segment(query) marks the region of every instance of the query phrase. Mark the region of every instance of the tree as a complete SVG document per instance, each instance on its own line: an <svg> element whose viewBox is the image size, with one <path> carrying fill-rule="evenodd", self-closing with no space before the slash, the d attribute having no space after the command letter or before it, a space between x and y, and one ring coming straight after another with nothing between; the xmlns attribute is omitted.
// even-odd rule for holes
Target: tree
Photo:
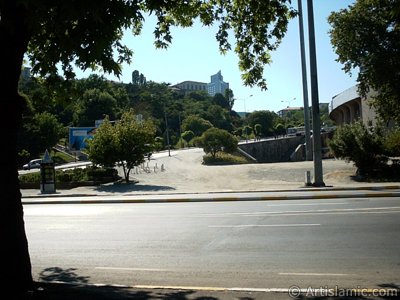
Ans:
<svg viewBox="0 0 400 300"><path fill-rule="evenodd" d="M101 165L105 167L113 167L117 164L122 166L126 183L130 183L129 177L131 170L145 161L145 157L151 150L152 144L154 140L155 129L153 125L150 121L138 122L132 109L122 115L121 120L117 122L114 126L107 120L100 125L92 139L88 141L88 149L89 159L95 164Z"/></svg>
<svg viewBox="0 0 400 300"><path fill-rule="evenodd" d="M202 134L199 140L200 144L203 149L205 153L209 153L215 158L217 153L222 151L225 152L230 153L234 152L237 148L238 140L231 134L227 131L222 129L216 128L210 128Z"/></svg>
<svg viewBox="0 0 400 300"><path fill-rule="evenodd" d="M337 129L333 137L329 142L328 145L335 157L344 159L348 161L353 161L357 169L357 173L361 175L371 175L376 169L381 167L387 160L387 158L384 154L385 152L383 144L384 139L380 127L372 128L368 128L361 122L355 122L357 123L343 125Z"/></svg>
<svg viewBox="0 0 400 300"><path fill-rule="evenodd" d="M195 136L196 135L192 132L194 131L189 131L191 130L183 132L181 136L184 141L188 144Z"/></svg>
<svg viewBox="0 0 400 300"><path fill-rule="evenodd" d="M216 93L213 98L213 102L217 105L223 108L230 109L230 106L229 99L227 98L223 95L220 93Z"/></svg>
<svg viewBox="0 0 400 300"><path fill-rule="evenodd" d="M331 42L338 56L337 60L344 65L343 70L350 75L353 69L359 68L358 81L358 89L362 96L366 97L369 91L373 90L377 93L372 102L378 113L385 120L393 119L400 123L400 4L400 0L357 0L354 4L345 9L331 13L328 20L332 28L330 32Z"/></svg>
<svg viewBox="0 0 400 300"><path fill-rule="evenodd" d="M197 116L189 116L183 120L182 125L182 129L185 131L192 131L195 135L196 136L201 136L204 131L205 133L205 131L213 126L210 122L204 119Z"/></svg>
<svg viewBox="0 0 400 300"><path fill-rule="evenodd" d="M262 131L262 125L260 124L256 124L255 123L254 128L253 130L256 138L259 139L261 135Z"/></svg>
<svg viewBox="0 0 400 300"><path fill-rule="evenodd" d="M59 67L66 78L74 77L74 65L83 70L101 68L102 71L120 75L122 63L131 61L132 51L121 42L124 29L131 28L134 35L140 34L145 13L152 13L158 20L154 33L156 47L166 48L172 41L170 29L174 26L192 26L193 20L198 19L206 26L218 21L219 27L216 37L222 54L230 50L229 32L233 32L236 40L235 51L239 58L239 66L244 84L257 85L266 89L266 82L263 76L263 67L271 61L269 53L277 48L285 34L290 18L295 17L295 11L290 5L290 0L262 1L221 1L213 0L205 1L195 0L180 2L169 0L164 1L86 0L55 1L33 0L0 0L0 42L2 46L2 53L0 57L0 81L2 85L2 112L9 118L3 129L4 134L3 139L8 141L8 147L4 149L7 159L3 166L0 179L2 194L1 224L2 260L7 261L8 268L3 268L0 282L5 286L15 286L14 291L23 292L33 288L30 260L24 225L22 204L18 181L17 160L17 132L21 125L24 100L18 93L18 86L24 55L31 62L33 72L50 81L57 81Z"/></svg>
<svg viewBox="0 0 400 300"><path fill-rule="evenodd" d="M273 131L273 127L274 121L277 117L277 115L273 112L272 112L264 110L262 111L255 111L251 113L246 116L247 120L247 122L253 129L256 124L260 124L261 126L261 135L264 136L270 136Z"/></svg>
<svg viewBox="0 0 400 300"><path fill-rule="evenodd" d="M225 97L228 101L229 105L229 109L232 110L234 103L235 100L233 91L230 89L226 89L225 91L225 95L224 95Z"/></svg>
<svg viewBox="0 0 400 300"><path fill-rule="evenodd" d="M24 125L21 129L19 134L18 147L18 152L22 152L23 149L29 153L29 157L26 157L26 161L27 160L38 157L39 155L44 153L46 149L50 150L51 148L55 146L63 135L64 131L64 127L60 123L55 116L47 112L36 114L31 118L25 121Z"/></svg>
<svg viewBox="0 0 400 300"><path fill-rule="evenodd" d="M95 88L96 89L90 89L85 91L82 96L80 100L76 111L74 115L75 123L79 126L94 126L96 120L104 119L105 115L114 120L117 114L117 102L115 98L105 91L101 91Z"/></svg>

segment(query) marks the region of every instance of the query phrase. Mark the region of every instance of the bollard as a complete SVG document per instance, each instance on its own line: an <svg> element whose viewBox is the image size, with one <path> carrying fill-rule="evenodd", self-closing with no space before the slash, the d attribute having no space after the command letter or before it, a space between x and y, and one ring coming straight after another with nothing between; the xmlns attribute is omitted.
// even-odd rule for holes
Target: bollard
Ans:
<svg viewBox="0 0 400 300"><path fill-rule="evenodd" d="M305 186L310 186L312 185L311 180L311 176L310 171L306 171L305 174Z"/></svg>

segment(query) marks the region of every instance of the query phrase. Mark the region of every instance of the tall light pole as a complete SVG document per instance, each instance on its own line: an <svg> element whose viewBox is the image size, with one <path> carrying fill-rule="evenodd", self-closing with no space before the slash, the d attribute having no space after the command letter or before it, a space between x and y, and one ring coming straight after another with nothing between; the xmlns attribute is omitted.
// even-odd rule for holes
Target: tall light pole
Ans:
<svg viewBox="0 0 400 300"><path fill-rule="evenodd" d="M288 103L287 108L291 107L290 106L290 104L291 102L296 100L296 97L294 97L294 98L288 101L286 101L282 100L281 102L283 103L284 102Z"/></svg>
<svg viewBox="0 0 400 300"><path fill-rule="evenodd" d="M314 172L314 181L313 185L319 187L325 186L323 179L322 159L321 148L321 136L320 132L321 128L320 124L319 101L318 89L317 68L316 54L315 35L314 23L313 6L313 0L307 0L308 6L308 21L309 39L310 71L311 87L312 109L313 138L313 150Z"/></svg>
<svg viewBox="0 0 400 300"><path fill-rule="evenodd" d="M299 22L300 47L301 53L302 80L303 90L304 115L305 133L306 160L311 162L312 158L311 142L310 135L310 122L308 98L308 84L307 79L306 60L305 55L304 34L303 15L302 4L302 0L298 0Z"/></svg>
<svg viewBox="0 0 400 300"><path fill-rule="evenodd" d="M246 99L253 97L252 93L251 95L248 96L244 98L240 98L236 100L243 100L244 104L244 117L245 119L247 115L246 104ZM248 141L248 137L247 130L245 127L246 142ZM244 125L247 125L247 121L246 124Z"/></svg>
<svg viewBox="0 0 400 300"><path fill-rule="evenodd" d="M170 146L169 131L167 117L165 105L165 101L163 104L164 108L164 114L166 129L167 144L168 148L168 155L171 156L170 151Z"/></svg>

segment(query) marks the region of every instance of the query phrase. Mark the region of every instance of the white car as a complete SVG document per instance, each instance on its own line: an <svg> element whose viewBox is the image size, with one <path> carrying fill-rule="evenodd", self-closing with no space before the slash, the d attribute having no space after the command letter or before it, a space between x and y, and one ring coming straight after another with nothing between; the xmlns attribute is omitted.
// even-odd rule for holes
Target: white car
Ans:
<svg viewBox="0 0 400 300"><path fill-rule="evenodd" d="M28 163L24 165L23 164L23 169L26 170L28 170L36 168L40 168L42 160L43 159L36 159L32 160Z"/></svg>

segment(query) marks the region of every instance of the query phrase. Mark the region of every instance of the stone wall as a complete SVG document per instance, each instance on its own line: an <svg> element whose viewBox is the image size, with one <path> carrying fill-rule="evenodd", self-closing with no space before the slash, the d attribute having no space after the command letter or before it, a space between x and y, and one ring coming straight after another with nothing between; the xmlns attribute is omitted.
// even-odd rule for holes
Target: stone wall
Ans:
<svg viewBox="0 0 400 300"><path fill-rule="evenodd" d="M304 136L296 136L292 137L282 138L276 139L264 140L245 143L239 144L239 148L241 149L253 157L257 159L257 162L262 163L282 162L286 162L290 161L291 154L295 151L299 144L304 143Z"/></svg>

